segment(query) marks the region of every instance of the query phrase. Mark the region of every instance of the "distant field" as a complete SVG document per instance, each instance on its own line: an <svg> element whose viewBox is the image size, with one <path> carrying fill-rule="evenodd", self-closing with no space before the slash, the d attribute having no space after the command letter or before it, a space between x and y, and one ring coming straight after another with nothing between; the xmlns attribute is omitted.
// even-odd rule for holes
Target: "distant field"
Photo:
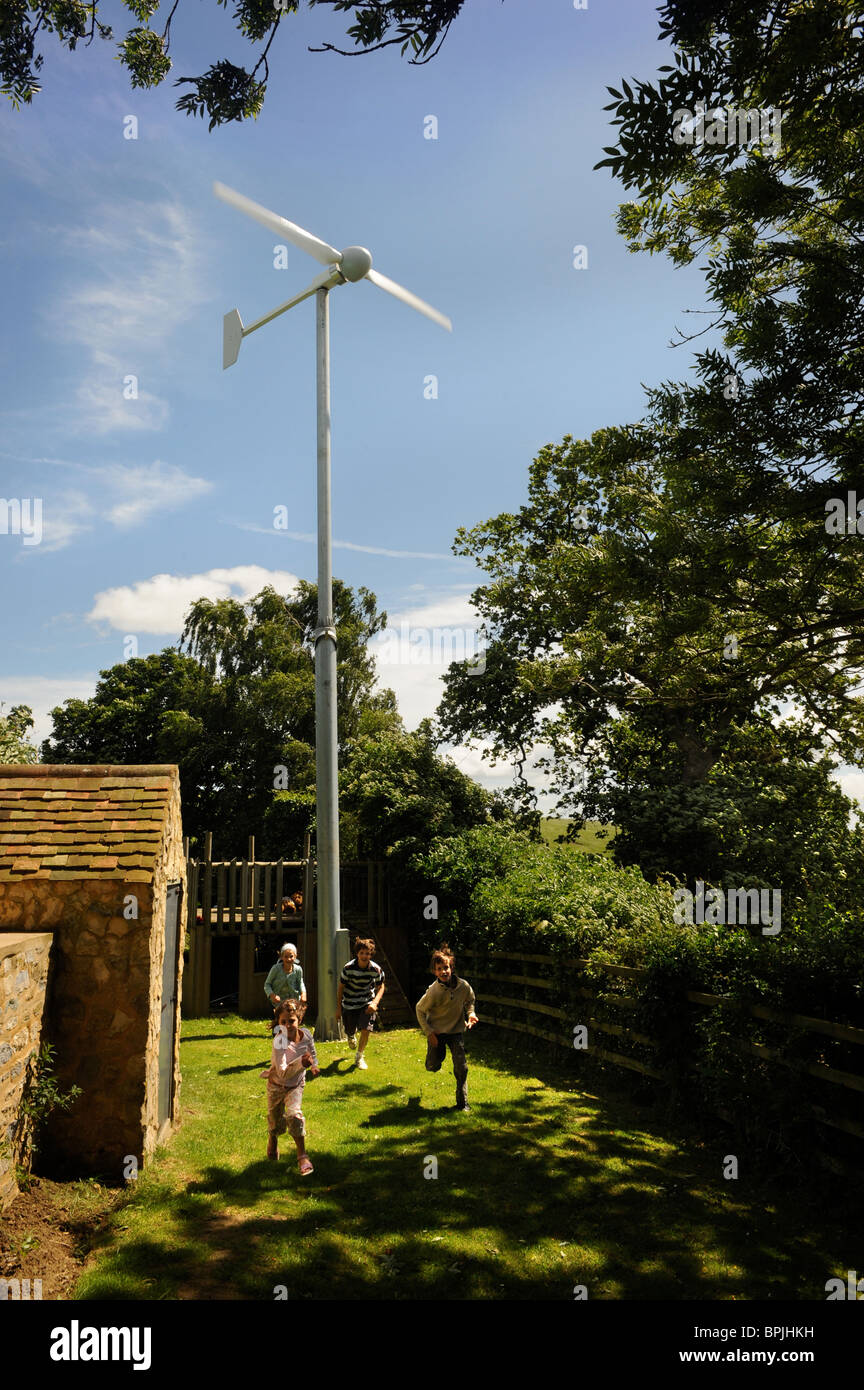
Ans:
<svg viewBox="0 0 864 1390"><path fill-rule="evenodd" d="M576 846L585 852L594 854L608 853L616 831L614 827L607 827L597 821L587 821L575 841ZM546 843L554 843L558 837L565 834L570 823L566 818L545 818L541 824L541 833ZM605 832L602 838L600 832Z"/></svg>

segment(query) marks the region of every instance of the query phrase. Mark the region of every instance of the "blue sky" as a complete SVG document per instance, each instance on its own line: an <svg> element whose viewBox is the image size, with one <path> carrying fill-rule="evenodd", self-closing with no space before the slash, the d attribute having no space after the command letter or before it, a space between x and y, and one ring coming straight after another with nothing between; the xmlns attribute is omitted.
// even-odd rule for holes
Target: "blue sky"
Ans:
<svg viewBox="0 0 864 1390"><path fill-rule="evenodd" d="M522 504L531 460L545 443L640 417L645 383L686 374L689 356L667 346L686 310L704 307L701 273L628 252L613 223L624 190L594 165L612 139L605 86L668 61L651 4L630 0L575 10L570 0L469 0L436 60L413 68L393 50L354 59L306 51L309 44L344 41L345 18L319 9L288 17L270 52L271 81L260 119L208 132L206 122L175 113L173 80L225 56L249 66L250 49L222 8L181 4L172 26L173 73L156 92L133 91L110 42L67 53L46 37L42 92L28 109L0 108L5 311L0 342L3 421L0 496L43 499L43 542L0 536L5 641L0 659L0 701L32 705L40 738L51 732L47 710L67 697L91 694L99 671L123 659L132 635L142 656L176 641L188 603L202 594L248 596L268 581L282 587L315 574L315 526L314 301L309 301L247 339L235 367L221 371L221 316L236 306L247 323L305 287L319 267L293 247L277 270L273 234L213 198L218 179L335 244L366 244L378 268L450 315L455 332L448 334L365 282L332 293L334 574L373 591L396 627L472 626L468 598L480 574L450 550L456 530ZM436 708L441 667L400 663L380 668L410 727ZM496 786L476 751L458 750L463 769ZM104 15L120 34L133 22L121 5L108 4ZM588 269L572 268L575 245L588 247ZM288 530L272 527L277 506L287 507ZM428 115L437 117L437 140L423 138ZM126 117L136 117L138 139L123 138ZM124 399L124 380L135 376L138 399ZM437 377L437 400L423 397L430 375Z"/></svg>

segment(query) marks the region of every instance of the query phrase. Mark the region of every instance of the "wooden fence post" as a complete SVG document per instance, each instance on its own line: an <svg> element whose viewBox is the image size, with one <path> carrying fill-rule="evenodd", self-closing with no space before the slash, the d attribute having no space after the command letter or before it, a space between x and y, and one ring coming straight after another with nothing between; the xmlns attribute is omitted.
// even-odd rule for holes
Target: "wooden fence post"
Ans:
<svg viewBox="0 0 864 1390"><path fill-rule="evenodd" d="M252 908L255 904L256 900L254 892L255 870L255 835L250 835L248 841L248 882L246 895L249 907ZM254 922L256 914L253 911L252 919Z"/></svg>
<svg viewBox="0 0 864 1390"><path fill-rule="evenodd" d="M206 832L204 842L203 884L202 891L202 921L199 928L201 948L199 952L199 966L196 982L196 1006L201 1016L209 1015L210 993L212 876L212 832Z"/></svg>

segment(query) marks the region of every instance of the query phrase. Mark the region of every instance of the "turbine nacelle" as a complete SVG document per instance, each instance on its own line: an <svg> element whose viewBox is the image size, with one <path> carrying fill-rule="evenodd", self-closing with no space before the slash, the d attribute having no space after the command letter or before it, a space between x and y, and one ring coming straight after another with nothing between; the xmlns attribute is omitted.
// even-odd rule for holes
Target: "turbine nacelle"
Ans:
<svg viewBox="0 0 864 1390"><path fill-rule="evenodd" d="M372 268L373 258L367 248L359 246L349 246L340 254L339 269L343 277L350 282L356 282L366 277Z"/></svg>

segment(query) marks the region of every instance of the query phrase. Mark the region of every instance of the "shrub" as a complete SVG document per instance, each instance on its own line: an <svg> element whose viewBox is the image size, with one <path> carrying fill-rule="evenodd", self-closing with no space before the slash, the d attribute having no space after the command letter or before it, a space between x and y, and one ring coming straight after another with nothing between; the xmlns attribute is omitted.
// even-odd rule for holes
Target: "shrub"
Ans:
<svg viewBox="0 0 864 1390"><path fill-rule="evenodd" d="M48 1043L42 1043L38 1053L30 1055L17 1117L13 1129L12 1144L20 1166L29 1173L33 1159L39 1148L46 1121L55 1110L68 1110L81 1093L81 1088L74 1085L65 1091L61 1089L54 1074L54 1047Z"/></svg>

